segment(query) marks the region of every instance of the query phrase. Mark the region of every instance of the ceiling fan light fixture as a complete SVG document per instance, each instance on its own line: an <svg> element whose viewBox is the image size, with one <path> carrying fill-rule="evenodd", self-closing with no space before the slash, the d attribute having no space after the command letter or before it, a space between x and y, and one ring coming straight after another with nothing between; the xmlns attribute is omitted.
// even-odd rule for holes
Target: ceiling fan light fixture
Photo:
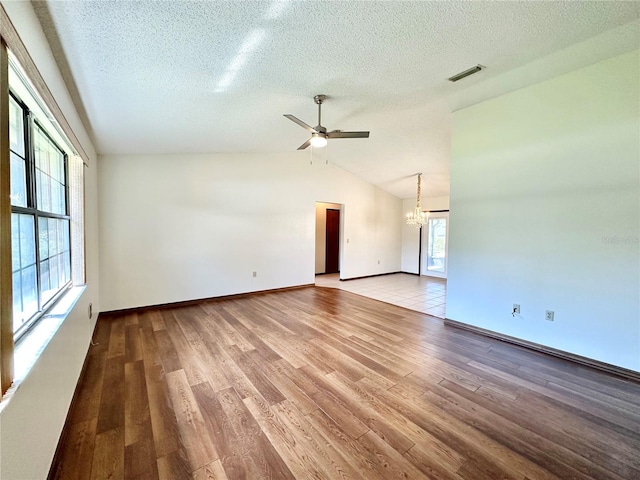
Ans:
<svg viewBox="0 0 640 480"><path fill-rule="evenodd" d="M321 148L326 146L327 144L327 139L325 134L321 133L313 133L311 138L310 141L311 146L315 148Z"/></svg>
<svg viewBox="0 0 640 480"><path fill-rule="evenodd" d="M327 131L322 125L321 120L321 109L323 102L327 99L327 95L316 95L313 100L318 106L318 126L312 127L295 116L291 114L284 114L285 117L292 121L311 133L311 138L301 145L297 150L303 150L310 146L318 148L326 147L328 139L353 138L369 138L369 131L352 131L348 132L340 130Z"/></svg>

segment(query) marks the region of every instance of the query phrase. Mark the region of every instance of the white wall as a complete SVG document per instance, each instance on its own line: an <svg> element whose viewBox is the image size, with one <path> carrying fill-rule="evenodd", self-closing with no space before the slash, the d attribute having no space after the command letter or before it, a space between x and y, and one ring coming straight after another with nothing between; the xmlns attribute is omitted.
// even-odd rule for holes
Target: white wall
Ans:
<svg viewBox="0 0 640 480"><path fill-rule="evenodd" d="M443 196L427 197L421 200L421 205L423 209L428 211L441 210L449 210L450 201L450 197L448 196Z"/></svg>
<svg viewBox="0 0 640 480"><path fill-rule="evenodd" d="M32 369L8 400L4 400L0 417L0 478L7 480L41 479L46 477L66 416L89 343L96 317L89 321L87 314L88 303L93 303L95 313L100 310L98 292L97 171L97 160L94 149L65 86L30 2L2 2L2 4L64 114L89 156L89 167L85 169L86 201L86 267L87 289Z"/></svg>
<svg viewBox="0 0 640 480"><path fill-rule="evenodd" d="M640 371L640 238L639 51L633 51L454 113L447 317L452 319L633 370ZM510 315L513 302L521 304L521 318ZM546 309L555 311L555 322L544 321Z"/></svg>
<svg viewBox="0 0 640 480"><path fill-rule="evenodd" d="M402 233L401 260L401 272L419 274L419 244L420 242L419 229L408 225L403 220ZM421 206L423 210L449 210L449 196L437 196L435 197L429 197L421 198ZM404 199L402 207L403 219L406 219L407 214L411 213L415 210L416 201L415 197L408 199Z"/></svg>
<svg viewBox="0 0 640 480"><path fill-rule="evenodd" d="M402 210L403 215L402 230L401 261L401 272L419 274L419 229L415 227L406 224L406 218L407 214L411 213L415 210L416 202L415 198L403 199Z"/></svg>
<svg viewBox="0 0 640 480"><path fill-rule="evenodd" d="M107 156L100 158L101 304L104 311L314 283L315 275L315 203L317 199L330 199L343 205L343 226L342 279L400 270L401 200L332 165L318 164L310 165L304 151L279 154L246 154Z"/></svg>
<svg viewBox="0 0 640 480"><path fill-rule="evenodd" d="M316 218L315 223L316 227L315 244L315 274L321 274L325 273L326 267L326 210L328 209L341 210L341 205L339 204L323 202L316 202ZM340 244L340 258L342 255L342 244ZM342 215L340 219L342 225Z"/></svg>

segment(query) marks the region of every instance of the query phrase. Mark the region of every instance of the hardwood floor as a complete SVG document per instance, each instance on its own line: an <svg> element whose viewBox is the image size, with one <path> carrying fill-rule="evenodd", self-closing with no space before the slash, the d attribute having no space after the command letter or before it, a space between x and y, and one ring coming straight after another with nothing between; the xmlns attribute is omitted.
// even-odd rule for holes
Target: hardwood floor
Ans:
<svg viewBox="0 0 640 480"><path fill-rule="evenodd" d="M324 479L516 479L520 480L571 479L640 479L640 385L444 325L439 319L339 290L311 287L208 302L187 306L101 316L69 416L50 478L63 479Z"/></svg>

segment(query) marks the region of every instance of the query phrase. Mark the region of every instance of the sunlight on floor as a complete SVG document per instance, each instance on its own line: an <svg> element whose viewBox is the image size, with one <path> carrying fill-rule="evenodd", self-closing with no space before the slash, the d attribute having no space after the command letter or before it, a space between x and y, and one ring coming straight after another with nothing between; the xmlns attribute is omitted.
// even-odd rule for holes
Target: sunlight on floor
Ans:
<svg viewBox="0 0 640 480"><path fill-rule="evenodd" d="M340 281L339 274L316 275L315 280L316 286L336 288L388 303L414 310L441 318L445 318L446 296L446 279L445 279L399 273L345 281Z"/></svg>

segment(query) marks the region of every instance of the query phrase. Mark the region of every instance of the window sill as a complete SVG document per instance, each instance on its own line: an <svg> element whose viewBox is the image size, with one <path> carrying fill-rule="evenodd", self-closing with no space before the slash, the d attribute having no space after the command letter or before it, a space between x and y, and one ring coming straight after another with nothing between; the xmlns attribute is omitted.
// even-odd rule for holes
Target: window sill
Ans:
<svg viewBox="0 0 640 480"><path fill-rule="evenodd" d="M70 288L41 318L35 326L22 336L15 346L14 353L14 380L12 385L0 402L0 413L10 399L13 392L19 388L21 381L25 378L49 343L72 310L86 288L84 285Z"/></svg>

